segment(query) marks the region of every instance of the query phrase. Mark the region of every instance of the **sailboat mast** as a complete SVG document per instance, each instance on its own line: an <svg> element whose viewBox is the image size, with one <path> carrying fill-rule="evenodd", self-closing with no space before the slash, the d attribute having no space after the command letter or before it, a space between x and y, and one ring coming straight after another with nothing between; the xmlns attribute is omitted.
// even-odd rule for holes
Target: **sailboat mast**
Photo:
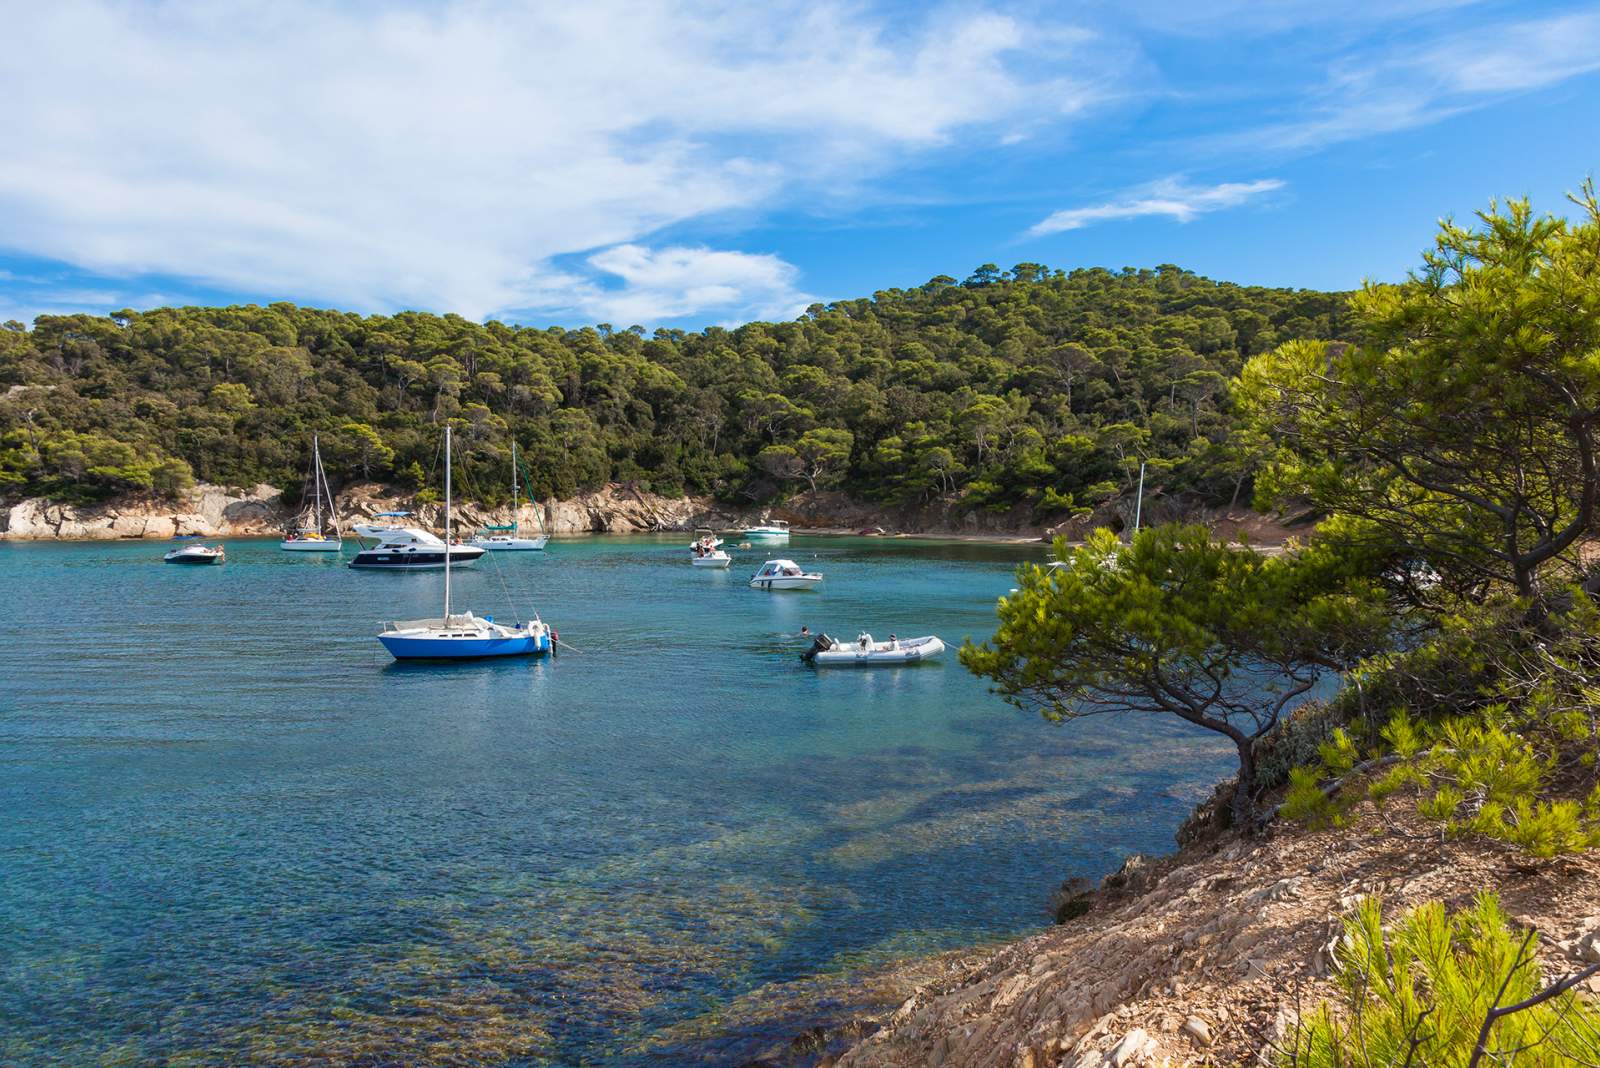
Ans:
<svg viewBox="0 0 1600 1068"><path fill-rule="evenodd" d="M513 523L518 522L519 506L519 491L515 440L513 439L511 446L512 483L513 499Z"/></svg>
<svg viewBox="0 0 1600 1068"><path fill-rule="evenodd" d="M321 509L323 489L318 435L314 431L313 442L313 463L315 530L319 536L322 532L322 513Z"/></svg>
<svg viewBox="0 0 1600 1068"><path fill-rule="evenodd" d="M444 522L445 558L444 575L444 604L442 625L447 627L450 610L450 587L451 577L450 548L451 534L451 429L447 423L445 430L444 452L445 462L445 499Z"/></svg>
<svg viewBox="0 0 1600 1068"><path fill-rule="evenodd" d="M1133 531L1136 536L1139 531L1142 517L1142 500L1144 485L1146 464L1142 460L1141 464L1136 502L1136 510Z"/></svg>

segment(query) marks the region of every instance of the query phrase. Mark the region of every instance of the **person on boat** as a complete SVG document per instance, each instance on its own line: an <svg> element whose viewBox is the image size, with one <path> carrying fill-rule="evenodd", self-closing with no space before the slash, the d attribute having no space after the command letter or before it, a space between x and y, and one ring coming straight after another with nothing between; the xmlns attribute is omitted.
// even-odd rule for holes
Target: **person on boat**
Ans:
<svg viewBox="0 0 1600 1068"><path fill-rule="evenodd" d="M898 640L896 634L891 633L889 637L889 648L892 650L898 650Z"/></svg>

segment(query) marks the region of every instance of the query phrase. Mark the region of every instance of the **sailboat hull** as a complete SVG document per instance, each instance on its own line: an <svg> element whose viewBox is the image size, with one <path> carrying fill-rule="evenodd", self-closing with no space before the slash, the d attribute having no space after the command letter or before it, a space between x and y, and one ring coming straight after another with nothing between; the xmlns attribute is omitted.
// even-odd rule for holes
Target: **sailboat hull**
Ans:
<svg viewBox="0 0 1600 1068"><path fill-rule="evenodd" d="M547 634L482 637L467 637L380 635L379 640L396 660L471 660L515 656L537 656L550 653L550 638Z"/></svg>
<svg viewBox="0 0 1600 1068"><path fill-rule="evenodd" d="M280 549L284 551L305 552L330 552L337 553L341 551L342 545L340 541L331 539L294 539L281 541Z"/></svg>
<svg viewBox="0 0 1600 1068"><path fill-rule="evenodd" d="M504 536L495 536L491 537L478 537L471 540L469 544L490 551L544 551L549 540L547 536L528 538Z"/></svg>

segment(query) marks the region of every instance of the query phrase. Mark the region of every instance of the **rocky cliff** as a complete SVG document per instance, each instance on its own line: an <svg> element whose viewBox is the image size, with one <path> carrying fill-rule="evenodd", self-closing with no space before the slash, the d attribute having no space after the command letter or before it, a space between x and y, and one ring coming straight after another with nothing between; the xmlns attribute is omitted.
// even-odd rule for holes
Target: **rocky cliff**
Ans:
<svg viewBox="0 0 1600 1068"><path fill-rule="evenodd" d="M1087 913L973 962L923 986L878 1022L851 1021L855 1034L883 1025L841 1055L825 1055L818 1063L851 1068L1050 1068L1131 1068L1201 1064L1271 1064L1298 1017L1335 992L1330 970L1344 915L1365 895L1379 895L1386 908L1399 911L1432 899L1463 907L1482 889L1494 888L1515 923L1541 932L1541 964L1547 976L1565 975L1600 959L1600 854L1538 860L1497 842L1444 838L1419 820L1379 814L1369 803L1354 826L1318 833L1280 824L1266 834L1197 844L1162 862L1133 862L1098 891L1077 896ZM1600 994L1600 975L1586 981L1590 994Z"/></svg>
<svg viewBox="0 0 1600 1068"><path fill-rule="evenodd" d="M0 506L0 538L15 540L64 539L170 538L176 534L196 534L209 537L275 536L295 521L295 512L282 501L279 490L269 485L243 489L201 484L177 500L148 496L125 497L98 504L77 506L34 497ZM622 533L658 530L687 530L699 525L729 525L743 521L737 514L716 508L709 500L689 497L669 498L614 484L570 499L525 506L515 518L525 527L560 534L599 532ZM340 521L345 529L382 511L415 511L424 525L438 525L442 509L438 503L418 504L413 497L376 484L349 486L338 498ZM512 520L511 509L488 510L461 504L454 519L462 529Z"/></svg>
<svg viewBox="0 0 1600 1068"><path fill-rule="evenodd" d="M454 519L462 530L516 520L522 527L556 534L625 533L705 528L730 529L776 517L800 529L853 533L859 531L979 538L1046 539L1058 533L1077 541L1098 525L1122 529L1133 526L1135 501L1120 496L1083 517L1035 517L1025 508L998 512L963 508L954 500L897 508L857 500L838 492L800 494L777 506L737 509L704 497L666 497L618 483L566 499L524 506L514 518L509 508L487 509L458 502ZM269 484L246 489L201 484L176 501L149 495L125 497L93 505L69 505L36 498L0 504L0 540L64 539L170 538L176 534L228 537L273 536L295 522L295 512ZM1247 535L1254 544L1280 544L1293 530L1282 519L1242 509L1211 508L1186 499L1154 493L1143 502L1143 523L1180 520L1204 523L1226 536ZM414 495L376 484L357 484L341 489L337 504L344 529L384 511L413 511L424 525L438 526L441 510L437 502L418 504Z"/></svg>

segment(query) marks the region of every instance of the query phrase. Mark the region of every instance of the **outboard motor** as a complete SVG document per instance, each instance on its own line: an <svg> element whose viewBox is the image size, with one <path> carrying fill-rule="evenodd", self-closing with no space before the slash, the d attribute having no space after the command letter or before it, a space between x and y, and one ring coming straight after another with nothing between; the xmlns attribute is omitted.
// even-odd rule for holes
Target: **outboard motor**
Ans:
<svg viewBox="0 0 1600 1068"><path fill-rule="evenodd" d="M832 647L834 641L825 634L819 633L810 649L801 654L802 661L808 664L813 663L817 654Z"/></svg>

